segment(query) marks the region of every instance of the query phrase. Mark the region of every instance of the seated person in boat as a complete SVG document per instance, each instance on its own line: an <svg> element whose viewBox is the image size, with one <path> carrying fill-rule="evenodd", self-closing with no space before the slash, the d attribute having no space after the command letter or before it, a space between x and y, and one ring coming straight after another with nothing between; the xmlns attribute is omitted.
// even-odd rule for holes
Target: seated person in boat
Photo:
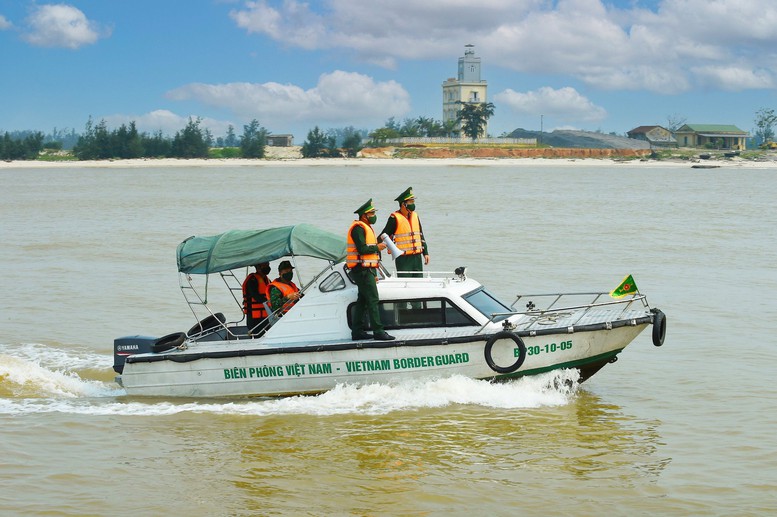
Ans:
<svg viewBox="0 0 777 517"><path fill-rule="evenodd" d="M293 276L293 267L289 260L285 260L280 263L278 267L279 276L270 284L268 289L271 309L280 316L288 311L300 298L300 290L292 280Z"/></svg>
<svg viewBox="0 0 777 517"><path fill-rule="evenodd" d="M246 316L246 322L249 333L257 334L263 329L266 324L268 314L265 303L269 303L268 290L270 283L268 275L271 270L270 264L267 262L254 265L256 271L247 275L242 285L243 303L243 311Z"/></svg>

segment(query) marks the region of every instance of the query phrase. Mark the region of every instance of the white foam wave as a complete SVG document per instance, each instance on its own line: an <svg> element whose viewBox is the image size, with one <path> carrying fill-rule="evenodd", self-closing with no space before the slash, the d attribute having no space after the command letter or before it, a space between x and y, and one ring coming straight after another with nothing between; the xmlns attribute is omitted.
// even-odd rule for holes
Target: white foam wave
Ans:
<svg viewBox="0 0 777 517"><path fill-rule="evenodd" d="M125 398L126 393L114 383L81 378L76 371L86 369L111 371L112 357L83 349L64 349L47 345L30 343L18 345L0 345L0 387L6 394L0 401L0 413L9 414L51 412L100 415L168 415L187 412L246 415L273 415L296 414L326 415L355 413L362 414L382 414L401 410L442 407L457 404L501 408L532 408L567 404L577 388L577 371L557 371L503 383L493 383L456 376L442 379L406 381L393 384L343 385L318 396L303 396L272 399L249 399L193 402L184 400L152 401Z"/></svg>
<svg viewBox="0 0 777 517"><path fill-rule="evenodd" d="M20 358L53 370L74 370L88 368L102 369L113 367L113 355L98 354L90 350L75 347L66 349L38 343L24 343L16 345L0 344L0 354Z"/></svg>
<svg viewBox="0 0 777 517"><path fill-rule="evenodd" d="M67 397L71 398L82 397L104 396L106 392L106 386L103 382L82 379L74 372L51 370L40 365L22 359L0 354L0 379L14 391L24 395L38 397Z"/></svg>
<svg viewBox="0 0 777 517"><path fill-rule="evenodd" d="M363 386L341 385L319 396L302 396L273 399L254 399L206 402L122 400L123 390L110 389L107 385L95 386L89 397L103 397L86 399L0 399L0 413L11 414L34 412L58 412L97 415L128 415L161 416L190 412L219 414L264 416L298 414L321 415L346 414L381 414L410 409L443 407L456 404L481 406L493 408L530 408L565 405L574 395L577 388L577 371L559 371L505 383L492 383L460 377L453 377L435 380L404 382L393 385L375 384Z"/></svg>
<svg viewBox="0 0 777 517"><path fill-rule="evenodd" d="M74 370L89 368L99 370L109 368L112 363L111 357L97 354L91 351L81 349L67 350L41 344L30 343L18 345L0 345L0 377L2 392L18 397L35 398L44 397L70 398L85 397L102 397L114 391L111 386L103 382L81 378Z"/></svg>

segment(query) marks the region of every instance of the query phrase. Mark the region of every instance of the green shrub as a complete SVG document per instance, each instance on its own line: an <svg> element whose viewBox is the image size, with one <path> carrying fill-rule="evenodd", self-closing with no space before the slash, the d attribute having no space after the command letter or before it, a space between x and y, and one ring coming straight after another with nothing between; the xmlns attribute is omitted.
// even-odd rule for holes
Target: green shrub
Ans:
<svg viewBox="0 0 777 517"><path fill-rule="evenodd" d="M221 148L213 148L209 149L209 157L218 159L221 158L241 158L241 151L239 147L223 147Z"/></svg>

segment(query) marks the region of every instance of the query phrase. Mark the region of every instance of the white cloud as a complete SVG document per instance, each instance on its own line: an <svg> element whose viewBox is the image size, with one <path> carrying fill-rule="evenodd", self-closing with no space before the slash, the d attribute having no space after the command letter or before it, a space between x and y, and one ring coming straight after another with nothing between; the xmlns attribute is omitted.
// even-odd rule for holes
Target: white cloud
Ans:
<svg viewBox="0 0 777 517"><path fill-rule="evenodd" d="M233 10L230 14L239 27L246 29L250 33L264 33L274 39L281 41L293 42L293 45L308 49L319 47L326 38L326 31L322 19L310 11L307 4L289 0L284 2L283 12L271 7L263 0L257 1L246 1L246 10Z"/></svg>
<svg viewBox="0 0 777 517"><path fill-rule="evenodd" d="M266 83L189 84L168 92L167 97L174 100L195 100L216 108L227 109L245 122L256 118L264 127L273 128L302 123L321 126L341 124L373 124L384 121L387 117L407 114L410 110L409 93L395 81L377 82L365 75L340 71L321 75L316 87L307 90L295 85L270 82Z"/></svg>
<svg viewBox="0 0 777 517"><path fill-rule="evenodd" d="M461 38L481 37L494 31L494 22L502 19L505 13L515 16L545 4L545 0L481 0L477 2L458 0L395 0L391 2L356 0L329 0L318 4L318 11L312 11L310 3L293 0L256 0L244 2L243 8L234 10L229 14L239 27L251 33L262 34L290 46L306 49L344 48L353 50L362 60L392 68L398 58L418 59L439 57L440 53L455 55L462 47Z"/></svg>
<svg viewBox="0 0 777 517"><path fill-rule="evenodd" d="M661 93L680 93L696 87L735 90L773 87L771 79L777 72L777 3L760 0L659 0L653 8L638 7L638 2L591 0L480 0L476 2L461 0L396 0L391 3L365 0L330 0L318 3L295 0L248 0L230 14L239 27L251 33L260 34L292 47L307 49L348 49L364 61L393 69L398 59L436 59L442 56L458 57L465 43L473 43L487 66L499 66L526 73L570 75L598 88L654 91ZM733 62L741 73L709 73L713 70L731 69ZM633 5L625 9L613 5Z"/></svg>
<svg viewBox="0 0 777 517"><path fill-rule="evenodd" d="M667 94L681 93L691 88L691 78L681 69L672 67L658 68L647 65L636 65L619 68L609 67L593 67L589 70L581 71L577 76L586 83L599 89L606 90L647 90Z"/></svg>
<svg viewBox="0 0 777 517"><path fill-rule="evenodd" d="M2 15L0 15L0 30L6 30L12 27L12 24Z"/></svg>
<svg viewBox="0 0 777 517"><path fill-rule="evenodd" d="M27 20L27 32L23 35L24 39L35 46L48 47L62 47L72 49L76 49L82 46L92 44L102 37L107 37L111 33L106 29L101 29L95 22L88 20L84 13L75 7L64 4L49 4L37 6Z"/></svg>
<svg viewBox="0 0 777 517"><path fill-rule="evenodd" d="M549 115L568 122L575 121L596 122L606 119L607 113L605 109L596 105L573 88L567 87L556 89L548 87L543 87L533 91L522 93L509 89L495 95L493 99L506 106L516 113L528 115Z"/></svg>
<svg viewBox="0 0 777 517"><path fill-rule="evenodd" d="M738 91L749 89L763 89L775 87L775 78L773 72L763 69L758 69L754 70L737 66L707 66L703 67L695 67L691 70L696 76L703 79L706 84L717 87L723 90Z"/></svg>
<svg viewBox="0 0 777 517"><path fill-rule="evenodd" d="M691 40L706 43L718 48L725 48L731 45L758 45L763 43L764 47L772 44L777 36L775 29L777 25L777 4L760 0L664 0L660 5L656 15L648 18L647 27L658 34L667 34L674 38L685 37Z"/></svg>
<svg viewBox="0 0 777 517"><path fill-rule="evenodd" d="M160 109L141 115L130 115L116 114L103 117L99 120L105 120L108 128L112 130L117 128L123 124L127 125L134 121L138 131L153 134L160 131L165 135L171 136L185 128L191 119L195 121L198 117L194 115L188 116L181 116L170 111ZM209 118L201 117L201 127L208 128L215 138L224 134L231 122ZM238 127L236 133L241 133Z"/></svg>

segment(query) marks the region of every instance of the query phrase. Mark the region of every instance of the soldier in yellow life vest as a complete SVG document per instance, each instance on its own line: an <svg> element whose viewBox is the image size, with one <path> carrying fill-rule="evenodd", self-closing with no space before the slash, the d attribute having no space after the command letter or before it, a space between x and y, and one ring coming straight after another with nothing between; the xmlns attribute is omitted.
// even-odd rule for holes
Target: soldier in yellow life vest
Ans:
<svg viewBox="0 0 777 517"><path fill-rule="evenodd" d="M267 311L264 304L269 301L268 290L270 282L268 275L271 270L269 262L263 262L254 266L256 271L247 275L242 285L243 301L243 311L246 316L246 322L249 333L257 334L266 326Z"/></svg>
<svg viewBox="0 0 777 517"><path fill-rule="evenodd" d="M290 261L284 260L278 266L279 277L274 280L270 285L268 289L271 309L280 316L288 312L291 308L299 299L301 295L297 286L292 280L293 276L293 267Z"/></svg>
<svg viewBox="0 0 777 517"><path fill-rule="evenodd" d="M385 233L391 238L399 249L404 250L404 254L394 259L398 277L421 277L424 264L429 265L429 255L421 224L415 209L415 199L411 186L395 199L399 204L399 209L390 215L381 234Z"/></svg>
<svg viewBox="0 0 777 517"><path fill-rule="evenodd" d="M378 243L372 226L377 220L376 211L370 199L354 212L360 217L350 225L347 235L347 252L346 265L350 271L350 275L359 288L351 328L352 340L374 339L379 340L393 340L394 337L386 333L382 324L378 307L379 297L377 286L377 270L380 260L380 250L385 249L386 245L382 242ZM371 335L365 331L365 311L369 319L373 334Z"/></svg>

